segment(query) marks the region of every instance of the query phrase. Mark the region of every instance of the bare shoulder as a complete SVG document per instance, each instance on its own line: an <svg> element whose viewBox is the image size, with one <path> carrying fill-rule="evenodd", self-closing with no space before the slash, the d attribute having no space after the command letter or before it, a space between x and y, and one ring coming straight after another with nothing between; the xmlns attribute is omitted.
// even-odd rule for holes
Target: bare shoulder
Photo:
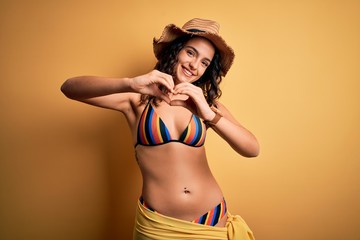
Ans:
<svg viewBox="0 0 360 240"><path fill-rule="evenodd" d="M134 113L137 116L142 111L143 107L141 103L141 94L135 93L126 93L128 94L129 104L127 109L123 109L123 112L126 113L126 111L130 111Z"/></svg>

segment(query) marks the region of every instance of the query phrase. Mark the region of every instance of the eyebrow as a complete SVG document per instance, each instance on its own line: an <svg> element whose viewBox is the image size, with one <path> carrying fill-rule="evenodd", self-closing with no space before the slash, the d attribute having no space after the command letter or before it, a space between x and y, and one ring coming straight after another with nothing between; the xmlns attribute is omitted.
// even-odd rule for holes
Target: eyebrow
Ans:
<svg viewBox="0 0 360 240"><path fill-rule="evenodd" d="M187 46L184 47L186 48L190 48L194 51L195 51L197 55L199 54L198 50L195 48L191 46L187 45ZM205 60L209 61L211 64L211 60L209 58L205 57Z"/></svg>

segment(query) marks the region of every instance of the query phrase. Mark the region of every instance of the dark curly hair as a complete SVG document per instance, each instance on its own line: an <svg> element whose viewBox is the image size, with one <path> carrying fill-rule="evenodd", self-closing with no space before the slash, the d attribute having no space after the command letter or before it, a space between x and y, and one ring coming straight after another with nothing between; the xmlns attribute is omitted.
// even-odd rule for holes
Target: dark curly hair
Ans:
<svg viewBox="0 0 360 240"><path fill-rule="evenodd" d="M219 87L219 85L222 79L220 72L221 70L220 55L214 46L215 50L214 57L204 73L198 80L193 83L196 86L200 87L203 91L205 98L209 106L216 105L214 101L220 97L222 93ZM174 68L178 61L178 54L185 45L192 37L191 35L185 35L175 39L167 45L161 54L154 68L155 69L173 76L175 76ZM141 95L141 105L149 100L158 100L155 97L147 95Z"/></svg>

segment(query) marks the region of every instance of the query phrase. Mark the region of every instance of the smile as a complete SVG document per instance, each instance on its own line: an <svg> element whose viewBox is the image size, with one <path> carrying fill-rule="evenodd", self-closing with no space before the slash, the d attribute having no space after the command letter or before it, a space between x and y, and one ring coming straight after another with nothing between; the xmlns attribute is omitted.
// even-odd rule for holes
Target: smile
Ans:
<svg viewBox="0 0 360 240"><path fill-rule="evenodd" d="M192 77L193 75L193 73L186 68L184 67L182 67L182 68L184 75L186 75L188 77Z"/></svg>

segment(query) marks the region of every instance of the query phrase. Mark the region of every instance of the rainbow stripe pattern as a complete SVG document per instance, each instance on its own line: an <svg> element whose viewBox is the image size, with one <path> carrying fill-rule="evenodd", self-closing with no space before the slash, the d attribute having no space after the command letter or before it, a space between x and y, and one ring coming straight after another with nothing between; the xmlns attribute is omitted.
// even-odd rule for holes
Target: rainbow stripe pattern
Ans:
<svg viewBox="0 0 360 240"><path fill-rule="evenodd" d="M222 217L226 215L227 210L226 203L225 199L223 199L218 205L206 213L201 216L197 219L193 220L192 222L205 225L214 226L219 222Z"/></svg>
<svg viewBox="0 0 360 240"><path fill-rule="evenodd" d="M205 141L206 135L206 127L204 123L200 119L200 118L193 114L186 129L182 133L179 139L173 139L170 134L168 129L160 117L159 117L151 103L149 102L145 108L140 118L138 126L137 138L137 142L135 146L137 145L154 146L164 144L171 142L178 142L194 147L199 147L203 145Z"/></svg>
<svg viewBox="0 0 360 240"><path fill-rule="evenodd" d="M192 221L191 222L210 226L214 226L225 216L227 212L227 208L225 199L223 197L223 199L218 205L201 216L199 218ZM145 202L142 196L141 196L139 200L142 205L149 210L158 213Z"/></svg>

